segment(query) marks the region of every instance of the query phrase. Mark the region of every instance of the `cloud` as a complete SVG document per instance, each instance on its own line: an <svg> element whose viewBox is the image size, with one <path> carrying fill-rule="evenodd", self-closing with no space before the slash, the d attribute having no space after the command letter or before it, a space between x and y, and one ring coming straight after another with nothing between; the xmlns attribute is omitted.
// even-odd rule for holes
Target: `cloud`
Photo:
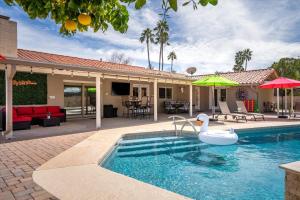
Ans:
<svg viewBox="0 0 300 200"><path fill-rule="evenodd" d="M189 7L180 9L174 23L176 28L173 31L177 33L177 41L172 45L178 55L178 60L175 64L183 71L190 66L194 66L198 67L198 73L212 73L216 71L227 71L231 70L234 63L234 56L236 51L249 48L253 51L253 55L249 69L269 67L271 63L285 56L296 56L300 49L300 42L290 42L291 33L297 23L299 24L299 18L295 11L284 8L284 11L280 10L277 3L270 3L268 7L259 12L255 9L261 5L258 4L254 7L245 1L231 0L220 1L218 7L200 7L195 12Z"/></svg>

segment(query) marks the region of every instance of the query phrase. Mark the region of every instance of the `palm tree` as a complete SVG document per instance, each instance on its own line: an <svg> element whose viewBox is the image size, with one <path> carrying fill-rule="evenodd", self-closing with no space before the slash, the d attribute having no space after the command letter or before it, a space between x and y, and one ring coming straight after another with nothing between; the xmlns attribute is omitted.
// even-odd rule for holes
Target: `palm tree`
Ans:
<svg viewBox="0 0 300 200"><path fill-rule="evenodd" d="M234 71L237 72L244 71L244 69L242 65L243 65L244 61L244 56L242 51L238 51L235 56L235 64L233 68Z"/></svg>
<svg viewBox="0 0 300 200"><path fill-rule="evenodd" d="M252 55L252 51L248 48L248 49L243 50L243 52L242 52L245 63L244 71L245 70L246 72L247 68L247 62L251 60Z"/></svg>
<svg viewBox="0 0 300 200"><path fill-rule="evenodd" d="M142 44L145 40L146 42L147 47L148 61L148 65L149 69L153 69L152 68L150 60L150 56L149 47L150 43L154 43L154 34L153 34L151 29L148 28L144 30L143 31L141 34L140 41Z"/></svg>
<svg viewBox="0 0 300 200"><path fill-rule="evenodd" d="M171 72L173 72L173 63L174 59L177 59L177 55L176 57L175 51L171 51L168 56L168 60L171 60Z"/></svg>
<svg viewBox="0 0 300 200"><path fill-rule="evenodd" d="M157 25L154 29L155 32L156 30L156 34L155 43L160 45L159 62L159 70L163 69L163 52L164 44L168 44L169 37L168 33L169 29L169 27L166 21L165 20L162 20L158 21Z"/></svg>

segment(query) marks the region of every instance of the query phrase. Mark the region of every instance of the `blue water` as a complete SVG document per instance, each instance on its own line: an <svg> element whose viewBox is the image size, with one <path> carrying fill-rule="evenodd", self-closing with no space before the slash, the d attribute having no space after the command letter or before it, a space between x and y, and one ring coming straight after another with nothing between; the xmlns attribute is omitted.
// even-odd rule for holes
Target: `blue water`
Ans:
<svg viewBox="0 0 300 200"><path fill-rule="evenodd" d="M207 145L199 142L197 138L190 136L177 138L171 135L150 136L145 136L133 138L126 138L119 143L115 150L101 166L111 170L128 176L186 196L195 199L207 200L216 199L229 199L248 200L256 199L260 200L265 199L284 199L284 171L278 167L281 163L285 163L300 160L300 127L293 127L265 129L257 129L245 131L239 131L239 139L238 144L229 146L219 146Z"/></svg>

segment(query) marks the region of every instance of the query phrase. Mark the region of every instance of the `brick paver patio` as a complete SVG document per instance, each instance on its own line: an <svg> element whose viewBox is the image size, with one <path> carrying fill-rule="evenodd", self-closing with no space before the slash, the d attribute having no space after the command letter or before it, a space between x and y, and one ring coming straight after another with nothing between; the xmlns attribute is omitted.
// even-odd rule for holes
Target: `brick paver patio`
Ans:
<svg viewBox="0 0 300 200"><path fill-rule="evenodd" d="M35 139L9 142L0 144L0 200L11 200L44 199L55 199L55 198L33 182L32 175L33 171L48 160L81 141L91 135L93 133L79 133L76 134L57 136Z"/></svg>

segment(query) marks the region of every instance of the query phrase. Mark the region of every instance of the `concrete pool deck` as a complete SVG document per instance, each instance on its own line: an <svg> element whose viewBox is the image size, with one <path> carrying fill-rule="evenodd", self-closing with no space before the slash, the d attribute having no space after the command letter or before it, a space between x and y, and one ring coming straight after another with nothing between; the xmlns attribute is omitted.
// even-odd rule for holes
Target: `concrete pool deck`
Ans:
<svg viewBox="0 0 300 200"><path fill-rule="evenodd" d="M132 200L137 199L188 199L188 198L172 192L111 171L98 165L114 147L119 139L125 135L142 134L165 131L174 131L174 128L170 122L157 123L104 130L100 130L83 141L74 146L48 161L37 169L33 174L33 180L39 185L50 193L60 199L124 199ZM210 128L226 129L230 127L237 129L259 128L263 127L297 125L300 125L300 120L291 120L279 121L274 119L274 122L270 120L244 123L228 123L213 125Z"/></svg>

